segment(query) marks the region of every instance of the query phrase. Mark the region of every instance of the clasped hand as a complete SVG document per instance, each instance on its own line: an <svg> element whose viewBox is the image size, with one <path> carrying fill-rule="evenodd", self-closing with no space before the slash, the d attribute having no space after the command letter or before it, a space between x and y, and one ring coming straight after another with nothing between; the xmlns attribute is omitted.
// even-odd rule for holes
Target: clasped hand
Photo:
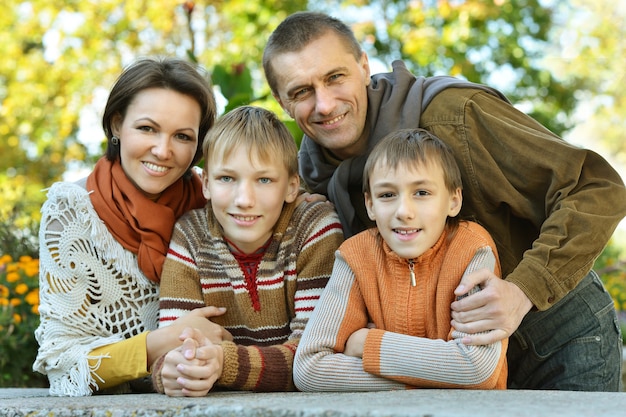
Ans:
<svg viewBox="0 0 626 417"><path fill-rule="evenodd" d="M222 373L224 359L221 345L213 343L198 330L193 328L186 328L181 335L183 342L181 346L167 353L161 371L161 377L165 393L169 396L187 396L196 397L205 396L211 389Z"/></svg>
<svg viewBox="0 0 626 417"><path fill-rule="evenodd" d="M161 378L165 393L170 396L203 396L207 394L221 375L223 367L223 351L220 343L225 340L232 341L233 337L226 329L210 320L211 318L225 313L227 309L210 306L194 309L188 314L176 320L172 325L165 328L171 331L178 331L178 339L183 344L167 352L161 370Z"/></svg>
<svg viewBox="0 0 626 417"><path fill-rule="evenodd" d="M480 285L482 290L468 296L451 304L452 314L451 325L458 331L470 334L461 340L466 345L484 345L494 343L510 336L516 331L524 317L531 310L533 304L517 285L501 279L488 270L484 269L473 272L463 278L455 291L456 296L466 295L475 285Z"/></svg>

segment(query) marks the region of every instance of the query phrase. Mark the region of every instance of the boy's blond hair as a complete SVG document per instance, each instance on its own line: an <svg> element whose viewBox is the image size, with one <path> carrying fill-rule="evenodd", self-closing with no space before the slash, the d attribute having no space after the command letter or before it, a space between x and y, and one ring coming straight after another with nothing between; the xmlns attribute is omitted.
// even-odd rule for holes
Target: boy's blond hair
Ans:
<svg viewBox="0 0 626 417"><path fill-rule="evenodd" d="M205 174L211 162L216 159L223 160L227 159L235 149L241 146L247 148L250 161L258 160L264 162L282 161L290 177L298 174L297 147L293 137L287 128L277 117L273 112L259 107L251 106L242 106L232 110L221 117L209 131L203 144L204 168Z"/></svg>

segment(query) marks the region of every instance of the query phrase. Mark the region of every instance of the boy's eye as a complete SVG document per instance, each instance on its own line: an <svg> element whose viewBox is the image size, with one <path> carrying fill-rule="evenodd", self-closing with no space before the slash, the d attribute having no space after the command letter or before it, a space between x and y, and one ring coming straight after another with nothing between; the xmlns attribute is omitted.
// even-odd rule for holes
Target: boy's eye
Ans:
<svg viewBox="0 0 626 417"><path fill-rule="evenodd" d="M418 196L428 196L430 193L428 191L424 190L419 190L414 193Z"/></svg>
<svg viewBox="0 0 626 417"><path fill-rule="evenodd" d="M272 182L273 181L269 178L260 178L259 181L261 184L268 184Z"/></svg>
<svg viewBox="0 0 626 417"><path fill-rule="evenodd" d="M395 195L391 192L382 192L384 193L379 193L378 198L382 199L386 199L391 198Z"/></svg>
<svg viewBox="0 0 626 417"><path fill-rule="evenodd" d="M221 176L217 179L221 182L225 182L227 183L233 181L233 178L230 176Z"/></svg>

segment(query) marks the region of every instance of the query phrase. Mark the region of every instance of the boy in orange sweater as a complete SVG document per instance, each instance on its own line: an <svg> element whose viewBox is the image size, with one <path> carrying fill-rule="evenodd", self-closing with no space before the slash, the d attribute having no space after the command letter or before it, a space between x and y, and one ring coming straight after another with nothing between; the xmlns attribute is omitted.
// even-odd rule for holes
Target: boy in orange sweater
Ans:
<svg viewBox="0 0 626 417"><path fill-rule="evenodd" d="M331 278L305 330L294 359L294 383L302 391L326 391L385 390L411 388L450 388L505 389L507 376L506 351L508 339L490 345L472 346L463 344L464 335L451 327L450 305L455 299L454 291L464 275L485 267L499 276L500 267L495 244L486 230L476 223L456 219L462 205L462 183L458 167L448 146L424 129L407 129L392 133L374 147L365 165L363 183L367 214L378 225L347 240L338 249Z"/></svg>

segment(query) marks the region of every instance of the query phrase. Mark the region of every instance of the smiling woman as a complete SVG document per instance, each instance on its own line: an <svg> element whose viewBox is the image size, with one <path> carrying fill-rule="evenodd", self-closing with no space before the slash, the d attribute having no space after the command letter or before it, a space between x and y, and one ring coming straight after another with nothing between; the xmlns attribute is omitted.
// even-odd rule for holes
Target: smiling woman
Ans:
<svg viewBox="0 0 626 417"><path fill-rule="evenodd" d="M197 150L199 141L198 134L201 118L200 107L193 97L172 90L160 88L151 88L139 92L129 106L124 117L120 114L114 117L112 130L119 143L120 153L120 164L125 174L136 187L152 200L158 199L162 192L179 179L189 168Z"/></svg>
<svg viewBox="0 0 626 417"><path fill-rule="evenodd" d="M88 177L73 183L67 182L55 183L48 191L47 200L43 206L40 230L40 324L35 333L40 348L33 369L48 376L51 395L88 395L95 391L111 388L123 392L152 389L143 379L150 374L148 364L164 352L180 345L179 335L186 326L193 326L218 341L214 325L205 318L218 313L211 309L198 310L166 329L157 330L158 294L161 270L175 221L184 213L205 204L199 176L191 169L201 156L201 144L215 117L215 104L209 83L196 67L179 59L140 59L121 74L111 91L105 108L102 124L108 140L106 156L100 159Z"/></svg>

